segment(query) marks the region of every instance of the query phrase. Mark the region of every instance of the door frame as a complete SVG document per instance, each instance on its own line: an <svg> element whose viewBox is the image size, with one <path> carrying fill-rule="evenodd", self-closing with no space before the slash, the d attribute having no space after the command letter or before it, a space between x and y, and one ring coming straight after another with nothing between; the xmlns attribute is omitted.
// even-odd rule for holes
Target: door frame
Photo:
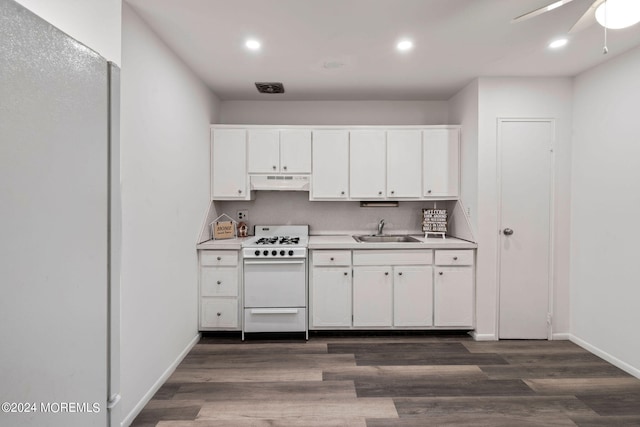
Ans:
<svg viewBox="0 0 640 427"><path fill-rule="evenodd" d="M548 261L549 266L547 291L548 295L547 322L547 340L553 340L553 315L555 283L554 278L555 267L554 263L555 213L555 155L557 134L555 118L515 117L498 117L496 123L496 165L497 203L496 228L497 232L496 275L496 313L495 322L496 338L500 340L500 302L501 280L501 263L502 253L501 248L502 200L502 124L509 122L544 122L551 124L550 158L549 165L549 228Z"/></svg>

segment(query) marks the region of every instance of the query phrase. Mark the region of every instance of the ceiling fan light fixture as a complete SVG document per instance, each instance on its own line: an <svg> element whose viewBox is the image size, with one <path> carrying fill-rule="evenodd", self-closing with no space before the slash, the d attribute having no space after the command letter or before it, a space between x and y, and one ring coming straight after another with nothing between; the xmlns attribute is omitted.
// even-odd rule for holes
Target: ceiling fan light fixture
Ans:
<svg viewBox="0 0 640 427"><path fill-rule="evenodd" d="M629 27L640 22L640 1L636 0L606 0L595 10L595 16L598 23L602 26L608 29L620 29Z"/></svg>

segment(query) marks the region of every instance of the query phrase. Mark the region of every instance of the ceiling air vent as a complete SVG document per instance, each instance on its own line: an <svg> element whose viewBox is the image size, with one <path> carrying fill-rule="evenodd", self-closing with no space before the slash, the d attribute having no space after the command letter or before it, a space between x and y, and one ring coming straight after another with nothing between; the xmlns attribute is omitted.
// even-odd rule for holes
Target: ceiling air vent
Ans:
<svg viewBox="0 0 640 427"><path fill-rule="evenodd" d="M262 93L273 94L284 93L284 87L282 83L278 82L256 82L255 84L259 92Z"/></svg>

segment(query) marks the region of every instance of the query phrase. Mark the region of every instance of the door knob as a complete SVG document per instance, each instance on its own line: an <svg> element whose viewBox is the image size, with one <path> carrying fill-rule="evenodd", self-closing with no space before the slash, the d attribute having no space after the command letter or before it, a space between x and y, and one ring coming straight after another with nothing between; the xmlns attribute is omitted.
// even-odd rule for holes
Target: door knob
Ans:
<svg viewBox="0 0 640 427"><path fill-rule="evenodd" d="M503 231L504 235L508 235L506 236L512 235L514 231L513 230L509 228L505 228Z"/></svg>

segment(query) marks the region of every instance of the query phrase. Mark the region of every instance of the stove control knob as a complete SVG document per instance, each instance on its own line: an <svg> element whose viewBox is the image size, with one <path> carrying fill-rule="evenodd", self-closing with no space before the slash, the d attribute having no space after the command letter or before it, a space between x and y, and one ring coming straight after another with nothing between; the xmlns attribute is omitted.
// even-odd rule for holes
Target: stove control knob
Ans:
<svg viewBox="0 0 640 427"><path fill-rule="evenodd" d="M277 255L277 251L274 250L271 252L272 256L276 256Z"/></svg>
<svg viewBox="0 0 640 427"><path fill-rule="evenodd" d="M284 256L285 255L285 251L283 250L281 250L280 253L281 256Z"/></svg>
<svg viewBox="0 0 640 427"><path fill-rule="evenodd" d="M264 256L266 256L270 253L266 250L264 250L263 253Z"/></svg>
<svg viewBox="0 0 640 427"><path fill-rule="evenodd" d="M259 256L261 252L258 250L256 250L255 253L256 256Z"/></svg>
<svg viewBox="0 0 640 427"><path fill-rule="evenodd" d="M289 250L288 253L289 256L293 256L294 255L294 251L293 250Z"/></svg>

